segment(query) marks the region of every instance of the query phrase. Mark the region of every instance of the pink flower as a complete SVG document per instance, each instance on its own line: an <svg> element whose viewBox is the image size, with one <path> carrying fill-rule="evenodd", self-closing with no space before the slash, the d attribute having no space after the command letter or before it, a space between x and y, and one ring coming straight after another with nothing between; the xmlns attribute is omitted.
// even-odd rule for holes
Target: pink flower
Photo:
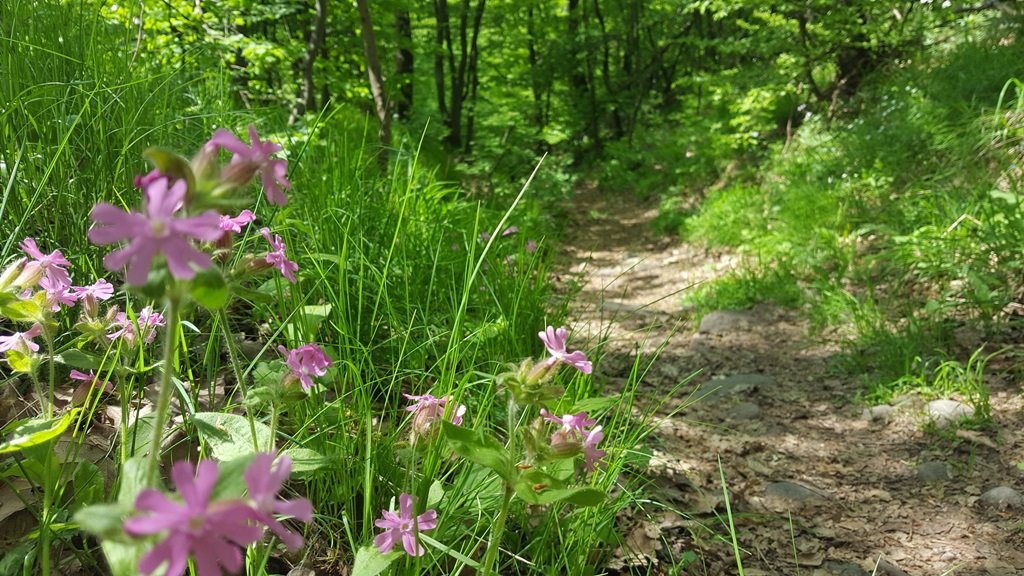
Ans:
<svg viewBox="0 0 1024 576"><path fill-rule="evenodd" d="M64 267L72 265L59 250L55 250L48 254L44 254L38 247L33 237L28 237L19 245L31 259L25 265L14 284L23 287L32 287L44 276L48 279L52 286L69 286L71 282L70 276Z"/></svg>
<svg viewBox="0 0 1024 576"><path fill-rule="evenodd" d="M220 220L219 224L221 231L228 232L240 233L243 226L255 220L255 215L249 210L247 209L242 211L239 215L233 218L226 215L220 215Z"/></svg>
<svg viewBox="0 0 1024 576"><path fill-rule="evenodd" d="M326 375L326 369L332 364L331 360L317 344L306 344L290 351L282 346L278 346L278 351L287 356L286 362L293 375L299 379L302 386L305 390L311 389L314 384L313 377L320 377Z"/></svg>
<svg viewBox="0 0 1024 576"><path fill-rule="evenodd" d="M109 392L112 391L112 384L108 381L102 381L94 374L92 370L87 374L73 368L70 372L69 376L72 380L76 380L84 382L93 382L96 388L101 388Z"/></svg>
<svg viewBox="0 0 1024 576"><path fill-rule="evenodd" d="M108 335L109 340L114 340L121 337L128 346L133 347L141 340L147 343L152 343L156 335L156 328L164 326L165 321L161 313L153 311L151 307L145 307L133 321L123 312L118 312L111 326L118 326L122 328Z"/></svg>
<svg viewBox="0 0 1024 576"><path fill-rule="evenodd" d="M403 493L399 496L400 514L384 510L382 519L375 520L376 527L386 530L374 538L374 544L382 554L387 554L400 539L406 552L413 556L420 556L425 553L425 549L416 539L417 533L435 528L437 524L437 514L435 510L429 510L413 518L412 498L409 494Z"/></svg>
<svg viewBox="0 0 1024 576"><path fill-rule="evenodd" d="M253 125L249 125L248 129L251 145L247 146L237 136L225 129L218 129L206 145L211 148L223 148L233 153L231 161L225 172L225 179L240 184L246 182L258 171L260 175L266 197L269 203L277 205L287 205L287 198L280 188L289 188L292 184L286 179L287 161L279 159L272 159L273 154L281 150L282 146L270 141L260 141L258 133Z"/></svg>
<svg viewBox="0 0 1024 576"><path fill-rule="evenodd" d="M143 213L126 212L107 203L96 204L90 217L97 225L89 231L90 240L97 245L111 244L123 240L130 240L128 245L109 254L103 259L106 269L113 271L128 265L127 282L138 285L146 283L154 257L160 252L164 255L171 273L177 279L192 279L196 268L205 269L212 265L210 256L195 249L189 241L190 238L206 241L216 241L222 234L219 225L219 215L211 210L198 216L179 218L174 217L182 206L186 192L186 182L180 179L169 187L167 178L160 178L148 183L144 191Z"/></svg>
<svg viewBox="0 0 1024 576"><path fill-rule="evenodd" d="M92 369L88 374L72 369L69 376L72 380L80 381L81 383L73 392L71 401L73 406L79 406L84 405L92 389L109 393L113 391L113 386L111 382L101 380L93 374Z"/></svg>
<svg viewBox="0 0 1024 576"><path fill-rule="evenodd" d="M151 488L143 490L136 499L135 507L145 514L128 518L124 524L125 532L133 537L165 533L165 538L153 546L140 560L138 570L147 575L154 573L159 567L166 564L165 576L179 576L185 573L190 554L194 560L197 575L206 576L222 575L222 569L230 573L238 572L242 567L242 549L261 538L262 528L252 523L261 521L259 515L244 502L236 501L209 502L219 474L217 462L206 460L199 463L197 471L187 460L174 463L171 474L183 503L173 501L159 491Z"/></svg>
<svg viewBox="0 0 1024 576"><path fill-rule="evenodd" d="M488 232L484 231L479 234L479 239L483 242L487 242L491 239L492 235Z"/></svg>
<svg viewBox="0 0 1024 576"><path fill-rule="evenodd" d="M155 168L145 175L140 176L136 175L134 179L134 186L137 188L143 189L147 188L150 184L159 179L168 177L161 173L159 169Z"/></svg>
<svg viewBox="0 0 1024 576"><path fill-rule="evenodd" d="M533 253L537 251L538 245L534 240L528 239L525 245L525 249L527 253Z"/></svg>
<svg viewBox="0 0 1024 576"><path fill-rule="evenodd" d="M112 297L114 290L113 285L108 282L104 279L100 278L93 284L88 286L72 287L72 290L76 299L81 302L86 315L90 317L95 317L98 311L98 302L107 300Z"/></svg>
<svg viewBox="0 0 1024 576"><path fill-rule="evenodd" d="M20 352L27 355L39 351L39 345L33 342L32 339L43 334L42 326L36 322L29 330L22 332L17 332L11 335L0 337L0 352L13 351Z"/></svg>
<svg viewBox="0 0 1024 576"><path fill-rule="evenodd" d="M603 438L602 426L598 426L586 434L583 445L585 464L588 470L593 471L595 468L595 463L597 463L606 455L605 451L599 450L596 446Z"/></svg>
<svg viewBox="0 0 1024 576"><path fill-rule="evenodd" d="M262 228L260 231L261 235L271 244L272 251L267 253L266 258L266 262L279 270L285 278L292 283L296 283L296 278L294 274L298 269L297 263L289 260L285 253L286 246L279 235L274 235L272 240L269 228Z"/></svg>
<svg viewBox="0 0 1024 576"><path fill-rule="evenodd" d="M73 306L77 300L77 297L70 285L60 283L53 280L48 276L44 276L39 282L39 287L43 289L47 296L47 302L52 312L58 312L62 306Z"/></svg>
<svg viewBox="0 0 1024 576"><path fill-rule="evenodd" d="M501 232L501 237L506 237L515 234L519 232L519 228L514 225L508 227Z"/></svg>
<svg viewBox="0 0 1024 576"><path fill-rule="evenodd" d="M549 359L545 361L548 365L552 365L563 362L572 366L586 374L592 373L592 364L583 352L578 350L568 354L566 350L566 345L568 337L568 332L563 326L555 330L552 326L548 326L544 332L539 332L538 335L544 343L547 350L551 355Z"/></svg>
<svg viewBox="0 0 1024 576"><path fill-rule="evenodd" d="M541 408L540 413L544 420L554 423L559 424L564 432L570 434L582 437L587 434L586 428L596 425L596 420L589 418L586 412L579 412L573 415L566 415L560 418Z"/></svg>
<svg viewBox="0 0 1024 576"><path fill-rule="evenodd" d="M289 549L296 550L304 544L302 536L289 531L274 517L275 513L292 517L305 523L312 522L313 509L310 502L304 498L285 500L279 499L278 494L291 473L292 461L288 455L281 455L275 468L274 461L277 456L273 453L258 453L247 468L244 476L252 506L259 516L259 520L274 532Z"/></svg>
<svg viewBox="0 0 1024 576"><path fill-rule="evenodd" d="M415 432L421 434L426 434L432 431L435 422L443 419L447 402L454 402L454 398L450 395L438 398L430 394L420 395L414 395L402 394L414 404L407 407L406 411L413 412L412 426ZM460 426L467 409L465 405L459 404L451 411L450 420L455 426Z"/></svg>

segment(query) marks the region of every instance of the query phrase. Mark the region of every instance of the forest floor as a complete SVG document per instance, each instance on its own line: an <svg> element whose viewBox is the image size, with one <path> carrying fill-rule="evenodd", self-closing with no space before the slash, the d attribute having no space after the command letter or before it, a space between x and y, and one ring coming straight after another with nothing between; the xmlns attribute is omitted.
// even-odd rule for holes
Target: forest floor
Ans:
<svg viewBox="0 0 1024 576"><path fill-rule="evenodd" d="M1024 575L1024 516L1018 492L986 492L998 486L1023 491L1024 473L1015 464L1024 460L1024 415L1018 383L1008 365L991 362L985 376L991 393L993 426L980 431L943 426L947 412L966 408L958 403L934 404L915 396L900 397L892 406L870 407L856 399L863 383L856 377L838 375L830 366L842 350L838 333L812 334L801 311L760 304L752 309L712 312L694 326L680 300L686 289L724 274L739 264L739 257L658 235L649 226L658 208L627 194L612 196L587 185L578 189L559 265L559 281L566 291L578 291L573 306L575 337L609 338L594 377L621 389L637 354L650 355L665 346L636 389L638 401L660 406L646 448L654 454L645 472L654 504L631 510L620 522L628 540L609 567L612 574L737 575L721 478L726 481L745 575ZM696 371L697 375L670 396L672 389Z"/></svg>

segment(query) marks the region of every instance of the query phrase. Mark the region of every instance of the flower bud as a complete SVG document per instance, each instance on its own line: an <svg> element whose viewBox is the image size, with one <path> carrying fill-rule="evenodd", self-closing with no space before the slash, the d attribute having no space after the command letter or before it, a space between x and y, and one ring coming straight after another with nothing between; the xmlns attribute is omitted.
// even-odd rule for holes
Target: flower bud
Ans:
<svg viewBox="0 0 1024 576"><path fill-rule="evenodd" d="M27 260L24 256L16 260L0 273L0 291L6 291L10 288L16 286L15 280L21 273Z"/></svg>

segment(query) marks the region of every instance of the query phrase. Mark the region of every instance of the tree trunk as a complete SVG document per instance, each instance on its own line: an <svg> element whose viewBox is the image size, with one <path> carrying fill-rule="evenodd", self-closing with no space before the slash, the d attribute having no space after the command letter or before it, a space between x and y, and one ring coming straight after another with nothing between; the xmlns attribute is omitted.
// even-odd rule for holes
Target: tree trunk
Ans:
<svg viewBox="0 0 1024 576"><path fill-rule="evenodd" d="M470 47L469 64L467 72L467 82L469 87L466 111L466 133L463 145L463 152L469 154L471 150L474 129L475 113L475 106L479 80L478 69L479 54L478 47L478 42L486 0L479 0L475 10Z"/></svg>
<svg viewBox="0 0 1024 576"><path fill-rule="evenodd" d="M323 51L327 16L327 0L315 0L315 12L313 28L308 40L307 47L302 63L302 89L300 98L297 104L296 115L301 115L307 111L316 107L316 90L314 80L314 68L318 54Z"/></svg>
<svg viewBox="0 0 1024 576"><path fill-rule="evenodd" d="M396 11L395 18L395 29L398 40L398 47L396 53L396 78L399 88L399 96L396 108L397 115L402 122L410 119L413 107L414 83L414 58L411 19L409 10L404 8Z"/></svg>
<svg viewBox="0 0 1024 576"><path fill-rule="evenodd" d="M361 23L361 29L365 53L367 60L367 69L371 91L380 125L379 133L381 144L381 150L378 158L382 167L386 168L388 164L388 156L391 143L391 129L386 96L383 84L375 37L370 13L366 0L356 0Z"/></svg>

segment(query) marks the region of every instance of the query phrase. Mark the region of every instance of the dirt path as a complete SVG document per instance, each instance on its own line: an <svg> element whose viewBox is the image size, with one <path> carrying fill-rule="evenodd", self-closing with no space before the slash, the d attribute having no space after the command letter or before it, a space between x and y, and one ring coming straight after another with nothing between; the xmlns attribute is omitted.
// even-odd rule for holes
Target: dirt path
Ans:
<svg viewBox="0 0 1024 576"><path fill-rule="evenodd" d="M739 259L655 235L648 227L657 210L632 198L603 196L591 188L581 188L561 270L566 286L578 281L581 291L574 305L575 333L610 340L596 377L615 382L625 379L636 353L650 354L668 339L660 357L639 386L645 401L655 402L695 370L701 374L664 404L661 414L680 408L678 415L661 418L648 444L655 453L648 470L657 504L636 510L624 521L632 548L613 564L613 573L712 575L738 573L727 530L718 459L729 488L745 575L1001 575L1024 574L1024 502L1017 509L988 505L984 493L1000 485L1024 492L1023 474L1014 464L1024 460L1022 404L1011 377L988 375L996 430L989 432L925 432L927 401L909 396L894 407L869 411L855 401L859 382L829 374L829 360L840 351L837 344L810 337L801 312L760 305L750 310L713 312L698 327L688 323L680 304L680 290L727 272ZM688 395L698 383L700 400L687 406ZM671 568L688 563L681 572Z"/></svg>

